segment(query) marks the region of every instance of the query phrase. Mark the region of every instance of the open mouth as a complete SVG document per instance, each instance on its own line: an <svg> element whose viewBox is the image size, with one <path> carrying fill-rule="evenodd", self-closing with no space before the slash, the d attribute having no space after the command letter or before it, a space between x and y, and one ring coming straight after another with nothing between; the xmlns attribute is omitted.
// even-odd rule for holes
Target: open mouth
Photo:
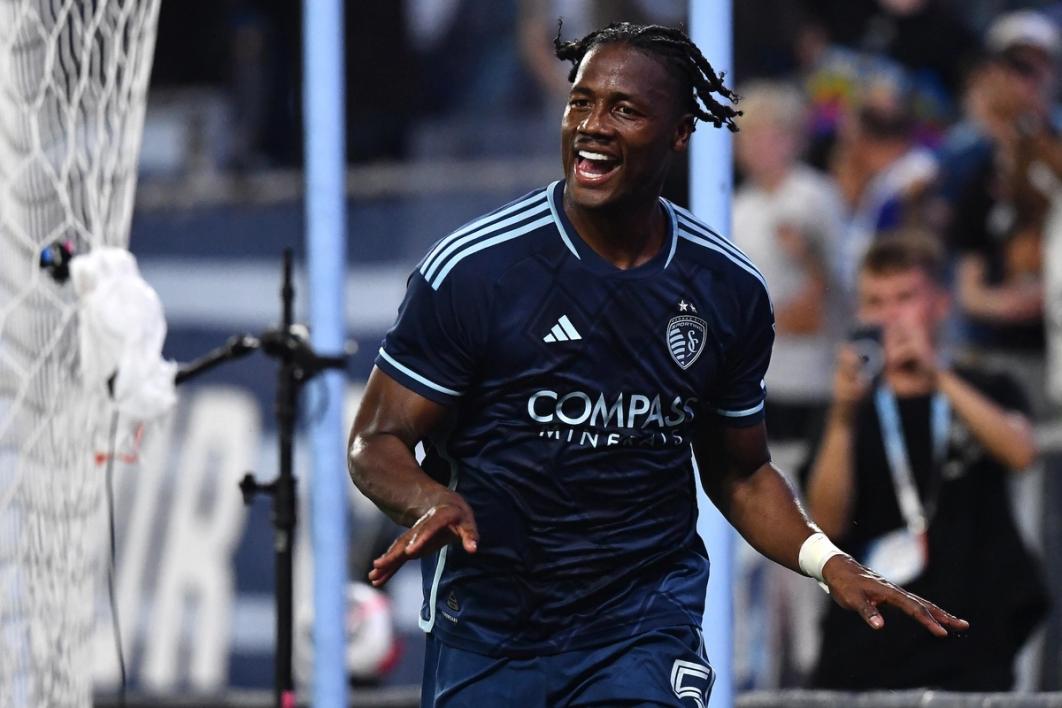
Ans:
<svg viewBox="0 0 1062 708"><path fill-rule="evenodd" d="M589 150L580 149L576 150L574 170L576 178L583 184L592 185L598 184L606 180L620 168L621 160L613 156Z"/></svg>

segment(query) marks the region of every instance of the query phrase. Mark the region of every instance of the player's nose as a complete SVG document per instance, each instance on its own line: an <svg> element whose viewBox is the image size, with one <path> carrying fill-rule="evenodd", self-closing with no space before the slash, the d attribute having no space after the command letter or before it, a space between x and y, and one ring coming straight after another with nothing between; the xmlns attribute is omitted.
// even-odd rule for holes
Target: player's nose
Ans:
<svg viewBox="0 0 1062 708"><path fill-rule="evenodd" d="M585 116L578 126L578 132L583 135L590 137L600 137L610 135L612 131L610 122L608 120L608 107L602 103L597 103L593 107Z"/></svg>

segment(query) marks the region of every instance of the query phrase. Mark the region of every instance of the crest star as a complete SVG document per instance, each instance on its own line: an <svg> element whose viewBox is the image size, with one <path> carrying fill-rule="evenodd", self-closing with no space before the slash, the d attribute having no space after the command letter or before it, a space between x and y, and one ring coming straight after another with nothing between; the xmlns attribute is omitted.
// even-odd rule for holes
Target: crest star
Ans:
<svg viewBox="0 0 1062 708"><path fill-rule="evenodd" d="M678 305L680 311L684 312L688 311L690 305L686 302L683 299Z"/></svg>

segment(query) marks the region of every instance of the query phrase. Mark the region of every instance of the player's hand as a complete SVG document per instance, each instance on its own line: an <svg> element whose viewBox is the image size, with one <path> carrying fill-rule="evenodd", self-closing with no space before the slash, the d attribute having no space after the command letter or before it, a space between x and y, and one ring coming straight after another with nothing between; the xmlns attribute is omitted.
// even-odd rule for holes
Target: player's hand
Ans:
<svg viewBox="0 0 1062 708"><path fill-rule="evenodd" d="M432 506L407 530L396 539L384 554L374 560L368 578L374 587L382 587L405 562L431 553L454 541L459 541L467 553L476 553L479 537L473 513L468 504L458 494L452 493L445 500Z"/></svg>
<svg viewBox="0 0 1062 708"><path fill-rule="evenodd" d="M823 568L823 578L830 590L831 597L841 607L857 612L871 628L876 630L884 627L885 622L878 608L883 604L891 605L900 609L924 626L932 634L939 637L948 637L951 631L966 631L970 626L967 621L954 616L928 601L891 584L847 555L838 555L830 559Z"/></svg>

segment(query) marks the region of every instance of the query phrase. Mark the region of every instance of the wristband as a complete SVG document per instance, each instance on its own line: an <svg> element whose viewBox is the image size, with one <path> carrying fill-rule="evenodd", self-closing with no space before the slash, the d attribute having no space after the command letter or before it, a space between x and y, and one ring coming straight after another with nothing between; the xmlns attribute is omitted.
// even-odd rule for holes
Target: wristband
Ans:
<svg viewBox="0 0 1062 708"><path fill-rule="evenodd" d="M824 582L822 575L822 570L828 560L837 555L845 555L842 551L833 544L826 535L820 532L815 532L803 542L799 552L798 560L801 571L806 575L817 580L820 584Z"/></svg>

